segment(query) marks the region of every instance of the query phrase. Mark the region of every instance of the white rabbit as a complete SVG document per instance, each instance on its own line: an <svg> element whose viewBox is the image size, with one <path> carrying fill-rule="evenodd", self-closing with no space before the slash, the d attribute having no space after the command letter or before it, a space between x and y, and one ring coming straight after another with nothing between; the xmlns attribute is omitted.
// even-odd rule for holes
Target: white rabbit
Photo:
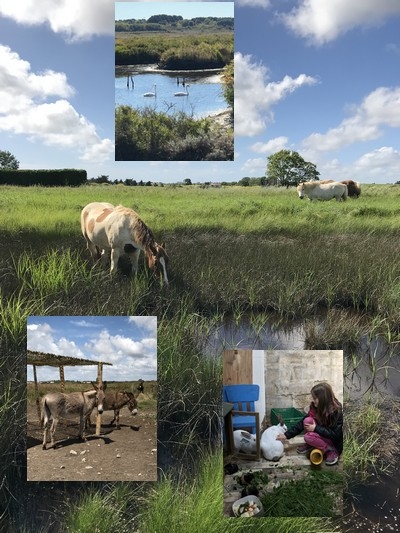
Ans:
<svg viewBox="0 0 400 533"><path fill-rule="evenodd" d="M256 435L250 433L244 430L236 430L233 432L234 440L234 447L237 452L247 453L256 452Z"/></svg>
<svg viewBox="0 0 400 533"><path fill-rule="evenodd" d="M261 443L260 443L263 456L268 460L273 461L278 461L284 454L284 446L282 441L276 440L277 435L282 434L287 430L287 426L283 424L283 420L282 422L274 426L267 428L263 433L261 437Z"/></svg>

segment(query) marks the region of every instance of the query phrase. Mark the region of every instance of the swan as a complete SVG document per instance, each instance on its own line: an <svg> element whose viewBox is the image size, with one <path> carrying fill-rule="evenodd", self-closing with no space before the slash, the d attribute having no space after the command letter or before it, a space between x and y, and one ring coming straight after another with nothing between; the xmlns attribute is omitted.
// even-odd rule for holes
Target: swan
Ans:
<svg viewBox="0 0 400 533"><path fill-rule="evenodd" d="M185 96L189 95L188 88L191 85L187 84L186 85L186 92L178 92L174 93L174 96Z"/></svg>
<svg viewBox="0 0 400 533"><path fill-rule="evenodd" d="M156 95L156 84L154 84L154 92L148 92L143 94L144 97L155 97Z"/></svg>

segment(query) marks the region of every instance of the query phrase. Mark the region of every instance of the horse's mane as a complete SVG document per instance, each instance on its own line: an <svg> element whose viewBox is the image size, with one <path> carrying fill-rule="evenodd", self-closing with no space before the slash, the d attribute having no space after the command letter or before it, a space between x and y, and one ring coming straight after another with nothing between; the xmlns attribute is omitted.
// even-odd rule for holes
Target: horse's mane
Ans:
<svg viewBox="0 0 400 533"><path fill-rule="evenodd" d="M137 212L132 209L120 205L115 208L122 213L126 213L131 217L131 221L130 228L135 241L141 244L146 254L155 254L157 251L157 244L154 235L152 231L144 222L140 217Z"/></svg>

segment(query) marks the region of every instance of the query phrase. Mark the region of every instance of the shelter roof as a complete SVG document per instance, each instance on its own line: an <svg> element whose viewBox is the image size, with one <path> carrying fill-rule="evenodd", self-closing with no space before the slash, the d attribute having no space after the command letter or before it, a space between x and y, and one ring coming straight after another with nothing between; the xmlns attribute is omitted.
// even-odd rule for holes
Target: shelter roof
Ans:
<svg viewBox="0 0 400 533"><path fill-rule="evenodd" d="M108 365L112 366L112 363L97 361L66 356L57 355L39 352L35 351L27 350L27 364L31 364L39 366L54 366L52 367L68 366L98 365L100 362L104 365Z"/></svg>

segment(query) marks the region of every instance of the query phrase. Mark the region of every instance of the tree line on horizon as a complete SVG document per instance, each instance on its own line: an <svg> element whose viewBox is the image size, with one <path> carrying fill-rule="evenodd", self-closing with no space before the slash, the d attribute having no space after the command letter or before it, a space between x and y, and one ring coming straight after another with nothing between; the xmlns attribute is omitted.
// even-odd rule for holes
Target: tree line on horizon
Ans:
<svg viewBox="0 0 400 533"><path fill-rule="evenodd" d="M127 19L115 21L115 32L166 32L189 31L193 30L197 32L202 31L218 31L229 30L233 31L234 27L234 17L195 17L191 19L185 19L181 16L177 15L172 15L160 14L151 16L147 19Z"/></svg>

